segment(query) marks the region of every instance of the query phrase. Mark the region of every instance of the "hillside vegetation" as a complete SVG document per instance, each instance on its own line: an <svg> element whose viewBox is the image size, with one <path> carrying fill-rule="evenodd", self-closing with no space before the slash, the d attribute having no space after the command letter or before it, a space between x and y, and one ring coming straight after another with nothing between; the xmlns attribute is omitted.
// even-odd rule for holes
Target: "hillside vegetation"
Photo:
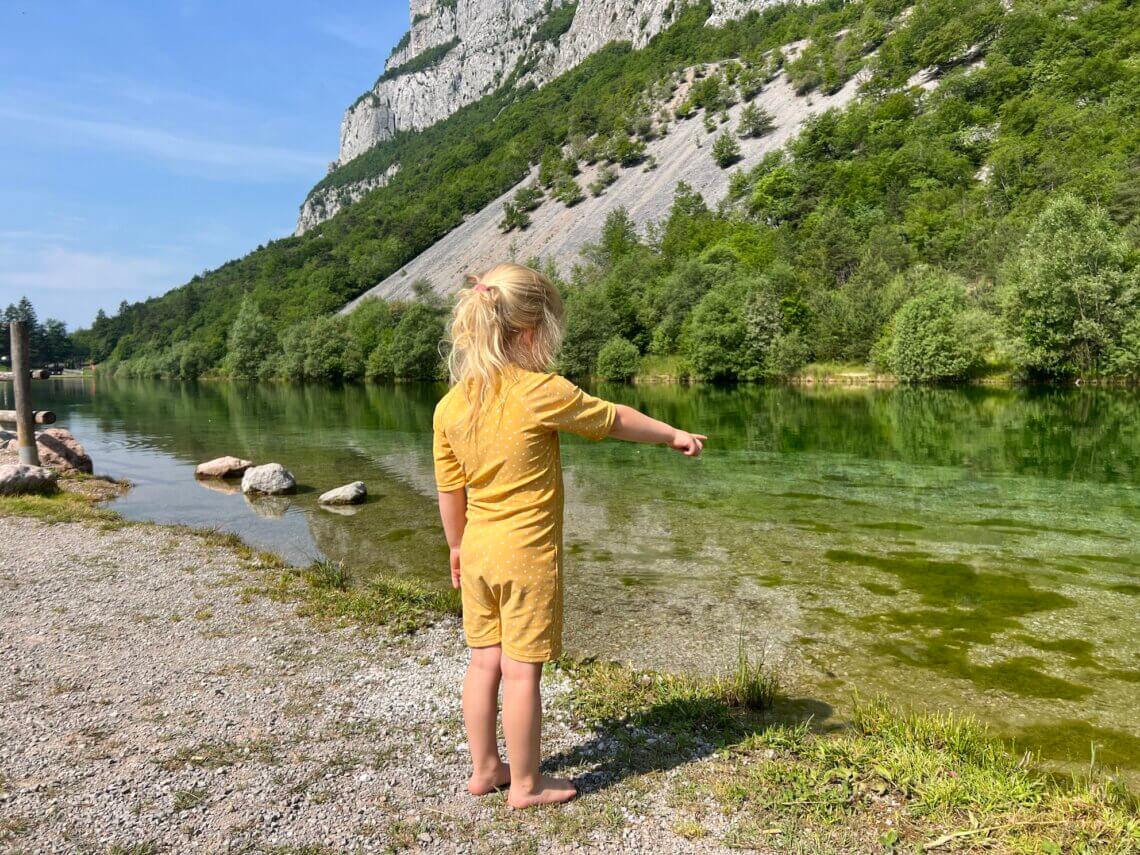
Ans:
<svg viewBox="0 0 1140 855"><path fill-rule="evenodd" d="M424 132L401 134L332 173L322 184L340 186L381 173L398 160L403 167L392 181L303 237L279 240L165 295L100 319L81 337L96 357L132 374L207 372L327 380L435 375L446 306L428 297L411 304L367 303L347 319L330 315L524 178L540 162L549 177L546 204L572 204L577 163L601 158L617 169L635 166L639 138L681 121L717 122L730 102L762 97L763 82L784 65L783 45L810 38L785 71L802 92L831 91L858 72L863 96L845 109L816 116L787 148L732 178L730 197L715 211L684 186L658 225L639 235L620 211L611 216L575 271L561 271L570 306L563 370L582 375L606 367L625 377L632 353L670 358L701 379L749 380L788 375L810 360L871 361L909 381L956 380L995 366L1046 377L1140 375L1140 281L1137 274L1140 188L1140 11L1131 2L1019 2L1006 12L998 0L923 0L915 4L879 1L777 7L716 30L703 26L708 7L695 7L641 52L613 45L541 90L505 88ZM736 59L698 85L668 122L657 115L657 97L684 67ZM717 153L732 169L728 143Z"/></svg>

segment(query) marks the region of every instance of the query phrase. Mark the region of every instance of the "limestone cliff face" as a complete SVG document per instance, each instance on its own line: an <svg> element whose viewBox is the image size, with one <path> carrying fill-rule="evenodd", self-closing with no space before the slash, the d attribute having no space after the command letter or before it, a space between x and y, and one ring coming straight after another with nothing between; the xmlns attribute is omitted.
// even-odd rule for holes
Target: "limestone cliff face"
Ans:
<svg viewBox="0 0 1140 855"><path fill-rule="evenodd" d="M405 42L394 51L377 83L347 110L341 123L339 155L332 168L345 164L401 130L421 130L498 89L524 60L530 70L518 83L542 85L569 70L612 41L629 41L639 48L672 23L692 0L447 0L410 0L411 27ZM300 234L335 214L339 209L379 185L374 178L347 188L313 193L304 203L296 234ZM710 25L721 25L752 10L771 5L778 0L714 0Z"/></svg>
<svg viewBox="0 0 1140 855"><path fill-rule="evenodd" d="M410 0L411 26L407 44L389 58L385 74L343 117L338 163L344 164L400 130L425 128L496 89L511 73L520 59L535 60L535 68L519 82L542 84L567 71L612 41L629 41L639 48L676 19L683 7L697 0L509 0ZM751 10L770 5L776 0L714 0L710 24L720 25ZM572 11L570 27L554 39L542 39L541 26L553 16L569 16ZM418 68L414 61L433 49L443 54L427 67Z"/></svg>

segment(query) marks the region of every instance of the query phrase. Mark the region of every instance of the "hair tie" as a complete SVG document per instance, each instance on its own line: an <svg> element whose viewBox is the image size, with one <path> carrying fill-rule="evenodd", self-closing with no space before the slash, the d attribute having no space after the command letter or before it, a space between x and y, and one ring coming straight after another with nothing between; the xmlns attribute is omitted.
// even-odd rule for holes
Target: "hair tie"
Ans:
<svg viewBox="0 0 1140 855"><path fill-rule="evenodd" d="M480 281L478 281L472 286L472 290L476 292L489 292L491 289L487 285Z"/></svg>

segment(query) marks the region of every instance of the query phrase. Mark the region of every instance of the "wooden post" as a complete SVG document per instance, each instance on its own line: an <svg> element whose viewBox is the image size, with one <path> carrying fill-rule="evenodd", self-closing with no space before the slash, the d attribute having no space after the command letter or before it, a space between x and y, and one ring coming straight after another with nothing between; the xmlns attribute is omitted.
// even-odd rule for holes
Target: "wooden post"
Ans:
<svg viewBox="0 0 1140 855"><path fill-rule="evenodd" d="M14 379L13 377L17 433L17 446L19 463L40 466L34 430L34 419L31 401L31 380L29 370L29 333L27 321L11 321L10 326L10 339Z"/></svg>

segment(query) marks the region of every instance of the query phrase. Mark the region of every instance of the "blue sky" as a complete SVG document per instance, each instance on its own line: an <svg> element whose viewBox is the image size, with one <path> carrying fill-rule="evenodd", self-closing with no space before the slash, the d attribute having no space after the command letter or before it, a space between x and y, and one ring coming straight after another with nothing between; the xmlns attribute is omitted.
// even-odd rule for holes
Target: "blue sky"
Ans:
<svg viewBox="0 0 1140 855"><path fill-rule="evenodd" d="M377 78L391 49L409 25L405 0L335 0L319 3L284 0L90 0L3 0L0 4L0 308L28 293L40 318L58 317L72 328L88 325L100 307L112 314L122 299L133 301L164 292L267 241L291 233L301 200L336 155L341 112Z"/></svg>

